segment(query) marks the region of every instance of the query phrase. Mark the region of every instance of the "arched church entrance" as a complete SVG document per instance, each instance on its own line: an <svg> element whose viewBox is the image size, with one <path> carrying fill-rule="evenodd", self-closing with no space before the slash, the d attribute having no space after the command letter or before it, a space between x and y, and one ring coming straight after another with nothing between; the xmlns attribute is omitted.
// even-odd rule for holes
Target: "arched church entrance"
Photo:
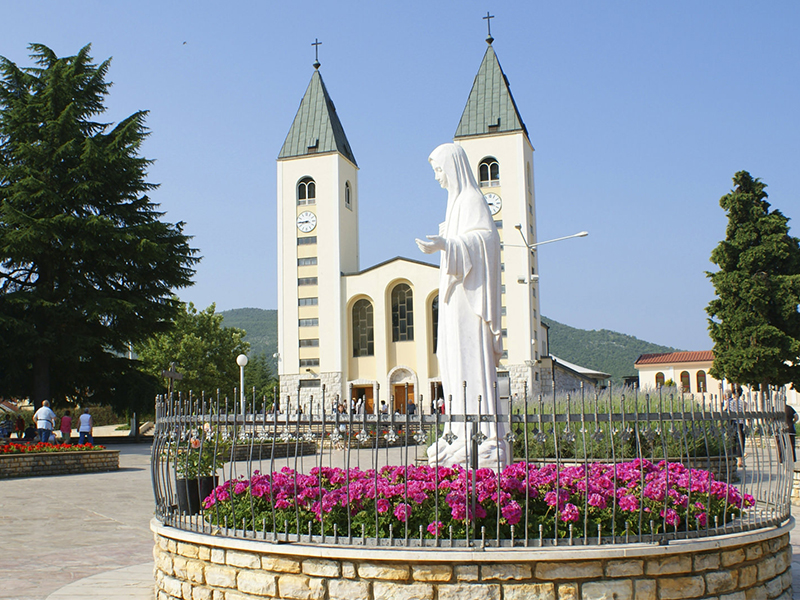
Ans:
<svg viewBox="0 0 800 600"><path fill-rule="evenodd" d="M363 405L365 414L374 414L375 410L374 401L374 392L375 386L374 382L357 381L351 383L351 407L360 411Z"/></svg>
<svg viewBox="0 0 800 600"><path fill-rule="evenodd" d="M390 403L392 411L401 414L406 414L408 403L414 400L415 388L417 378L415 373L409 369L403 367L399 367L390 372L389 377L391 394Z"/></svg>

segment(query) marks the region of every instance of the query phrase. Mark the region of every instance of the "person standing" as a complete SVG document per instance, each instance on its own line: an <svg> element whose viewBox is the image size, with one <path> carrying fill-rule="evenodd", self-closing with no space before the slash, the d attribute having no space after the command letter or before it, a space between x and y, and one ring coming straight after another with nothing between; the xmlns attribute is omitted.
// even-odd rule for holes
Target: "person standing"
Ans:
<svg viewBox="0 0 800 600"><path fill-rule="evenodd" d="M60 429L62 436L62 443L69 444L71 440L72 420L69 410L66 410L64 416L62 416L60 424Z"/></svg>
<svg viewBox="0 0 800 600"><path fill-rule="evenodd" d="M89 408L85 408L83 414L80 415L79 420L79 425L78 429L79 435L79 445L86 443L93 445L93 434L92 436L93 427L92 418L89 411Z"/></svg>
<svg viewBox="0 0 800 600"><path fill-rule="evenodd" d="M34 413L33 418L37 428L37 433L40 440L45 443L49 443L53 431L55 426L56 418L55 413L51 410L49 401L44 400L41 407Z"/></svg>
<svg viewBox="0 0 800 600"><path fill-rule="evenodd" d="M737 468L744 468L745 446L745 422L742 416L745 411L745 404L743 398L743 393L741 387L737 387L735 391L729 389L726 405L726 410L733 415L731 422L736 440L736 446Z"/></svg>
<svg viewBox="0 0 800 600"><path fill-rule="evenodd" d="M798 415L794 408L787 403L785 405L785 417L786 429L788 433L793 455L793 461L796 462L796 433L795 424L798 420Z"/></svg>

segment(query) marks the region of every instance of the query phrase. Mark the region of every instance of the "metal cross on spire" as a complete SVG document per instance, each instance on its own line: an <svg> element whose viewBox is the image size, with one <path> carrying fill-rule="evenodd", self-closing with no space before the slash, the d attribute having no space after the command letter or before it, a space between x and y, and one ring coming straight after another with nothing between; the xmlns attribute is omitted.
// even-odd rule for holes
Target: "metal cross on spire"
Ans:
<svg viewBox="0 0 800 600"><path fill-rule="evenodd" d="M318 59L318 46L321 45L321 41L320 43L317 38L315 38L315 42L311 44L311 45L315 47L315 61L313 65L315 69L319 69L321 65Z"/></svg>
<svg viewBox="0 0 800 600"><path fill-rule="evenodd" d="M488 38L487 36L486 41L490 46L494 40L491 34L491 18L496 18L487 11L486 16L481 18L487 20L488 34Z"/></svg>

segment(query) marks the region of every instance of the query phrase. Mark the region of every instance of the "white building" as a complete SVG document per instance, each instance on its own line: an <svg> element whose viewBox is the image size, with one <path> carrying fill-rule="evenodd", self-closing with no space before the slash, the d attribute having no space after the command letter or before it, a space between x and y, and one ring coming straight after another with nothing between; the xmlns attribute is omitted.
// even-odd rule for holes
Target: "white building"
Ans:
<svg viewBox="0 0 800 600"><path fill-rule="evenodd" d="M308 404L312 397L318 402L323 384L329 404L336 398L363 398L370 413L381 399L403 413L408 399L414 397L428 413L431 399L442 394L435 350L438 297L438 266L402 257L364 268L360 265L358 218L362 198L359 193L357 163L317 65L277 160L279 366L282 408ZM533 147L491 43L490 41L453 139L465 149L494 216L500 236L516 246L522 246L517 224L529 243L536 243L536 217L533 170ZM538 393L551 377L552 370L540 321L536 256L522 247L507 248L502 255L504 357L498 372L502 396Z"/></svg>

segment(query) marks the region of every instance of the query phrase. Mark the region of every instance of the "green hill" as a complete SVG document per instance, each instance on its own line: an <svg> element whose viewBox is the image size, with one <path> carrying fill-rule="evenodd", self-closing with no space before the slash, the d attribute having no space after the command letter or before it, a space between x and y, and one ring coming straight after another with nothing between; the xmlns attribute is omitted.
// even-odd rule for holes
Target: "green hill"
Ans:
<svg viewBox="0 0 800 600"><path fill-rule="evenodd" d="M661 353L678 351L677 349L644 341L632 336L608 330L582 330L542 317L542 321L550 327L549 334L550 353L557 357L578 365L611 374L614 381L620 381L623 377L636 375L633 362L643 353Z"/></svg>
<svg viewBox="0 0 800 600"><path fill-rule="evenodd" d="M551 353L560 358L575 364L611 374L614 380L618 381L627 376L635 375L634 363L638 356L645 353L675 352L677 349L647 342L632 336L608 330L584 330L575 328L544 317L543 321L550 327L549 338ZM269 310L254 308L241 308L221 312L224 326L244 329L247 333L245 338L251 345L251 354L265 354L273 372L277 372L277 362L272 355L277 352L277 310Z"/></svg>
<svg viewBox="0 0 800 600"><path fill-rule="evenodd" d="M240 328L246 331L245 340L251 344L251 355L264 354L273 373L277 373L277 361L272 355L277 352L278 343L277 320L277 310L268 310L256 308L242 308L219 312L223 317L223 326Z"/></svg>

